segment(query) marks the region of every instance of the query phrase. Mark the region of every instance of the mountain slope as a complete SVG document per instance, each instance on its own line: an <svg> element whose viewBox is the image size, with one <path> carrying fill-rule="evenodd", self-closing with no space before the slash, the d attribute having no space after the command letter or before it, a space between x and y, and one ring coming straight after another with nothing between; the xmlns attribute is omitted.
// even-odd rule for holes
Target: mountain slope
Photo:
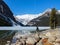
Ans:
<svg viewBox="0 0 60 45"><path fill-rule="evenodd" d="M15 20L13 16L13 14L10 9L5 3L3 0L0 0L0 26L12 26L12 23L10 19L14 19Z"/></svg>
<svg viewBox="0 0 60 45"><path fill-rule="evenodd" d="M15 19L15 17L14 17L12 12L5 2L2 0L0 0L0 26L8 26L19 25L23 26L23 24L22 24Z"/></svg>
<svg viewBox="0 0 60 45"><path fill-rule="evenodd" d="M49 26L50 19L48 18L50 18L51 10L52 9L50 9L46 10L46 11L42 13L42 15L30 21L27 25L34 26L38 26L36 25L41 26ZM60 11L59 10L55 13L57 13L58 22L58 26L60 26Z"/></svg>
<svg viewBox="0 0 60 45"><path fill-rule="evenodd" d="M20 22L25 25L30 21L35 18L41 15L39 14L34 14L36 15L32 14L25 14L23 15L19 15L15 16L15 19L19 22Z"/></svg>

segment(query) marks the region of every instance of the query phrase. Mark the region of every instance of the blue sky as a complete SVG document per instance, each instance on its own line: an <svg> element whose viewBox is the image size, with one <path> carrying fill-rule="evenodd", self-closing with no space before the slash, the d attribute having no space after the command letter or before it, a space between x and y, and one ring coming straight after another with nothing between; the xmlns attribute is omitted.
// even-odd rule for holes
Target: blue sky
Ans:
<svg viewBox="0 0 60 45"><path fill-rule="evenodd" d="M6 3L10 8L14 15L18 15L19 13L19 15L24 14L38 14L42 12L48 8L54 8L55 6L56 9L60 9L60 0L4 0Z"/></svg>

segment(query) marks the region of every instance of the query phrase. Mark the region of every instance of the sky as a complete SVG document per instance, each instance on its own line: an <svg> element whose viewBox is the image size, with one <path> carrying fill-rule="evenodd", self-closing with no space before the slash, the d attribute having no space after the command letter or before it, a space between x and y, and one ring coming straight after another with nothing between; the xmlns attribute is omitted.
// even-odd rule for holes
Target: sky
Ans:
<svg viewBox="0 0 60 45"><path fill-rule="evenodd" d="M37 14L41 13L47 9L50 8L55 8L59 10L60 8L60 0L4 0L4 1L9 7L13 13L14 15L18 15L29 14Z"/></svg>

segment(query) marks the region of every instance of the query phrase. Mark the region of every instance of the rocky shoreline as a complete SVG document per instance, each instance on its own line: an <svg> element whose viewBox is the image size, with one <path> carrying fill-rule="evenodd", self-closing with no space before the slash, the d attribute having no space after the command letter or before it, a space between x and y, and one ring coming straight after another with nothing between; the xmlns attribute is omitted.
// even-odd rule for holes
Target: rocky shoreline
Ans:
<svg viewBox="0 0 60 45"><path fill-rule="evenodd" d="M6 45L8 44L13 45L60 45L60 30L58 29L53 29L55 30L48 29L50 30L47 30L40 32L33 33L21 36L20 37L15 39L15 42L10 43L8 40L8 43Z"/></svg>

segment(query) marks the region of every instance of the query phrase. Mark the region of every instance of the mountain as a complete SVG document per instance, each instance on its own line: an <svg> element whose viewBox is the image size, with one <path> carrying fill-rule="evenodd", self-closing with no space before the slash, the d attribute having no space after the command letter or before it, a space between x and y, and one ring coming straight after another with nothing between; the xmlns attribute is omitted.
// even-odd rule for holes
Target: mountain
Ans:
<svg viewBox="0 0 60 45"><path fill-rule="evenodd" d="M50 19L49 21L50 18L51 10L52 9L48 9L42 13L41 16L38 17L33 19L29 22L28 23L27 25L34 26L38 26L36 25L41 26L49 26ZM57 13L58 22L58 26L60 26L60 10L57 10L56 15Z"/></svg>
<svg viewBox="0 0 60 45"><path fill-rule="evenodd" d="M43 12L44 13L36 14L27 14L21 15L13 16L13 14L9 7L7 5L3 0L0 0L0 26L12 26L16 25L14 26L18 25L25 26L25 25L34 26L38 25L39 26L49 26L49 21L51 10L52 9L48 9ZM56 14L57 12L58 24L60 27L60 18L59 20L60 16L60 10L57 10Z"/></svg>
<svg viewBox="0 0 60 45"><path fill-rule="evenodd" d="M10 9L7 5L3 0L0 0L0 26L8 26L6 27L11 26L13 26L13 21L15 24L16 21L11 10ZM11 40L12 40L13 36L15 35L15 31L11 30L10 31L7 27L8 30L4 29L6 30L1 30L0 28L0 45L5 45L6 41ZM3 40L4 40L4 41L3 42ZM2 43L1 44L1 42L2 42Z"/></svg>
<svg viewBox="0 0 60 45"><path fill-rule="evenodd" d="M22 15L19 15L15 16L15 19L25 25L33 19L41 15L39 14L34 14L36 15L32 14L26 14Z"/></svg>
<svg viewBox="0 0 60 45"><path fill-rule="evenodd" d="M23 24L17 21L13 15L12 11L10 9L7 5L3 0L0 0L0 26L8 26L19 25L23 26Z"/></svg>
<svg viewBox="0 0 60 45"><path fill-rule="evenodd" d="M0 0L0 26L12 26L12 23L10 19L9 18L13 19L13 14L10 9L5 3L4 1Z"/></svg>

